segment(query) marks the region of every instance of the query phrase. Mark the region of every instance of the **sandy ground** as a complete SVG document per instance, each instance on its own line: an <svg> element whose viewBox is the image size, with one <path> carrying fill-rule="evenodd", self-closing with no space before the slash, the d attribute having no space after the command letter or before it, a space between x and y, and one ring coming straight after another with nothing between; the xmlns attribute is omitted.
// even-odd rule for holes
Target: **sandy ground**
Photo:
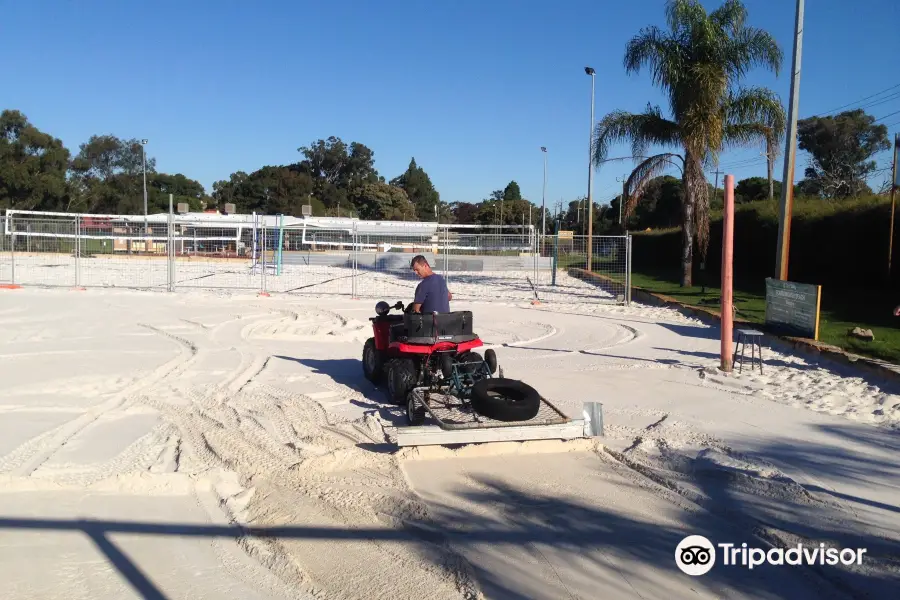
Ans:
<svg viewBox="0 0 900 600"><path fill-rule="evenodd" d="M368 269L361 265L355 272L351 266L341 267L313 264L285 263L277 275L275 266L253 266L250 260L227 261L190 257L179 258L175 261L173 279L176 289L265 290L269 292L311 294L331 298L335 296L410 297L417 283L415 274L405 267L404 255L399 254L401 268L394 263L378 270ZM74 256L45 253L16 253L15 269L7 252L0 256L0 283L69 287L77 285L89 288L124 288L166 291L168 284L168 264L164 257L100 257L79 259L77 266ZM557 303L574 303L601 300L615 300L614 295L624 294L624 285L619 285L612 295L559 271L554 286L552 272L546 269L452 272L445 274L456 298L460 300L500 299L510 301L531 301L537 289L541 300ZM619 275L625 272L625 263L611 265L612 272ZM440 262L435 268L440 272Z"/></svg>
<svg viewBox="0 0 900 600"><path fill-rule="evenodd" d="M524 379L576 418L584 401L603 402L606 430L598 445L583 442L402 450L385 443L384 428L401 416L361 374L360 355L373 302L331 297L272 296L195 290L171 294L118 290L8 290L0 293L0 561L5 598L618 598L721 597L764 598L886 597L900 585L900 466L900 395L888 386L764 348L765 372L726 378L715 371L719 332L667 309L570 301L533 306L471 283L470 297L494 296L495 301L462 300L453 307L475 311L477 332L497 353L507 376ZM868 548L863 566L718 568L696 579L679 572L674 561L675 545L690 533L704 535L715 542L830 545ZM394 282L390 293L400 294L407 282Z"/></svg>

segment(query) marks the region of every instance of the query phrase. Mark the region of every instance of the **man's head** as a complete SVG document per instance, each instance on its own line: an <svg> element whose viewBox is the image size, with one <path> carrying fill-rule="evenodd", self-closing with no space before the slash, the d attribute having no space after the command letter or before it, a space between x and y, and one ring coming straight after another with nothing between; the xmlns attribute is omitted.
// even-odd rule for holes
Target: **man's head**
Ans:
<svg viewBox="0 0 900 600"><path fill-rule="evenodd" d="M411 262L411 268L420 278L424 278L432 274L432 270L425 257L421 255L416 255Z"/></svg>

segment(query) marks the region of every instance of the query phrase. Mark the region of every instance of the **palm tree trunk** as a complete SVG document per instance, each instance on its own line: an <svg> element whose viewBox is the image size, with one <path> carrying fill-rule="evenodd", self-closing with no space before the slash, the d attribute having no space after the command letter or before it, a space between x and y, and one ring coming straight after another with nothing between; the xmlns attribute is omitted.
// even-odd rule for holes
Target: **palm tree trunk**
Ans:
<svg viewBox="0 0 900 600"><path fill-rule="evenodd" d="M683 234L681 287L692 287L693 250L697 223L697 204L702 195L707 190L701 188L708 185L704 176L701 163L692 153L685 150L685 168L683 177L684 187L684 201L682 207L682 226Z"/></svg>
<svg viewBox="0 0 900 600"><path fill-rule="evenodd" d="M682 229L683 233L682 240L682 266L681 287L690 287L692 284L693 238L693 219L694 215L693 196L688 185L687 176L685 176L685 191L682 209Z"/></svg>
<svg viewBox="0 0 900 600"><path fill-rule="evenodd" d="M773 152L774 148L774 144L772 142L771 137L767 137L767 150L766 154L768 174L769 192L769 201L773 200L774 196L774 182L773 178L774 158Z"/></svg>

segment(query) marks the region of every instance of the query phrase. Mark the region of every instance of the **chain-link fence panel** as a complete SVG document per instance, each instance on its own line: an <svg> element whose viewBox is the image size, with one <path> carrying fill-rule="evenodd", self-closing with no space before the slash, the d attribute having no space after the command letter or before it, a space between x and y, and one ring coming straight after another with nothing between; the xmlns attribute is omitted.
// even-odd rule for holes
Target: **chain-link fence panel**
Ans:
<svg viewBox="0 0 900 600"><path fill-rule="evenodd" d="M80 215L77 220L76 253L78 264L78 283L84 287L116 287L163 290L167 289L168 276L166 255L167 227L165 223L155 222L143 222L119 216L104 216Z"/></svg>
<svg viewBox="0 0 900 600"><path fill-rule="evenodd" d="M469 234L447 230L442 233L445 251L445 264L448 275L448 282L455 299L522 301L535 299L536 273L539 262L535 252L535 242L533 236L526 234Z"/></svg>
<svg viewBox="0 0 900 600"><path fill-rule="evenodd" d="M261 263L267 228L258 219L248 218L235 220L227 225L206 222L193 216L173 215L171 228L172 284L175 289L194 288L262 289L263 268Z"/></svg>
<svg viewBox="0 0 900 600"><path fill-rule="evenodd" d="M436 272L444 276L456 300L629 303L631 236L577 236L567 235L537 236L522 226L523 233L474 233L471 228L423 223L391 223L339 220L312 221L284 216L183 214L139 216L82 215L8 210L0 243L0 282L18 284L152 289L213 288L259 290L273 293L342 295L410 302L420 279L411 268L411 258L422 254Z"/></svg>
<svg viewBox="0 0 900 600"><path fill-rule="evenodd" d="M9 283L37 286L66 286L71 287L76 285L76 257L75 252L77 233L76 215L64 217L38 217L11 215L7 220L9 235L7 239L9 244L8 261L4 261L5 280L8 276Z"/></svg>
<svg viewBox="0 0 900 600"><path fill-rule="evenodd" d="M542 258L548 259L549 268L540 270L540 291L548 298L557 301L582 302L625 303L630 302L630 236L576 236L575 235L544 236L539 247Z"/></svg>
<svg viewBox="0 0 900 600"><path fill-rule="evenodd" d="M437 234L389 234L383 235L365 233L357 235L356 272L355 296L382 299L392 304L399 299L406 303L412 302L419 278L412 269L411 260L418 255L422 255L436 272L443 274L444 270L441 265L439 240Z"/></svg>
<svg viewBox="0 0 900 600"><path fill-rule="evenodd" d="M275 293L348 295L352 296L353 288L355 245L352 229L292 227L267 228L257 246L255 265L265 277L264 290Z"/></svg>
<svg viewBox="0 0 900 600"><path fill-rule="evenodd" d="M9 219L4 217L2 221L2 228L0 228L0 284L12 284L12 251L9 232Z"/></svg>

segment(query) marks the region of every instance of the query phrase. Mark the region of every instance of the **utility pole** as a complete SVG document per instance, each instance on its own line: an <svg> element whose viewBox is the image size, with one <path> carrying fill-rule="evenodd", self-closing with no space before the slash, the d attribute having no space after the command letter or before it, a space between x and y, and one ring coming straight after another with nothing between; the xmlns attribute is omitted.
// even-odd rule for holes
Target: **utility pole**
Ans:
<svg viewBox="0 0 900 600"><path fill-rule="evenodd" d="M715 175L714 193L717 193L718 175L723 172L718 168L718 163L716 168Z"/></svg>
<svg viewBox="0 0 900 600"><path fill-rule="evenodd" d="M627 174L622 177L622 193L620 197L619 206L619 217L618 222L620 226L622 226L623 218L623 206L626 201L627 191L626 189L627 185L628 176Z"/></svg>
<svg viewBox="0 0 900 600"><path fill-rule="evenodd" d="M891 215L889 241L888 270L887 269L888 279L890 279L891 271L893 240L895 209L895 192L900 183L898 180L898 160L900 160L900 134L895 134L895 140L892 175L890 191L891 203Z"/></svg>
<svg viewBox="0 0 900 600"><path fill-rule="evenodd" d="M790 233L793 198L793 191L797 130L797 120L801 66L804 7L804 0L797 0L795 23L795 36L792 61L792 77L790 91L789 120L789 129L785 144L785 153L781 197L776 266L776 273L779 280L786 281L788 276Z"/></svg>
<svg viewBox="0 0 900 600"><path fill-rule="evenodd" d="M585 67L585 71L591 78L591 101L589 139L589 167L588 190L588 224L587 255L587 268L588 272L592 272L592 254L593 210L592 192L593 176L593 157L592 148L594 121L595 79L595 70L590 67Z"/></svg>
<svg viewBox="0 0 900 600"><path fill-rule="evenodd" d="M768 135L766 141L766 151L765 155L767 160L767 172L769 188L769 201L773 200L774 196L774 161L777 155L777 151L774 145L774 141L771 135Z"/></svg>

